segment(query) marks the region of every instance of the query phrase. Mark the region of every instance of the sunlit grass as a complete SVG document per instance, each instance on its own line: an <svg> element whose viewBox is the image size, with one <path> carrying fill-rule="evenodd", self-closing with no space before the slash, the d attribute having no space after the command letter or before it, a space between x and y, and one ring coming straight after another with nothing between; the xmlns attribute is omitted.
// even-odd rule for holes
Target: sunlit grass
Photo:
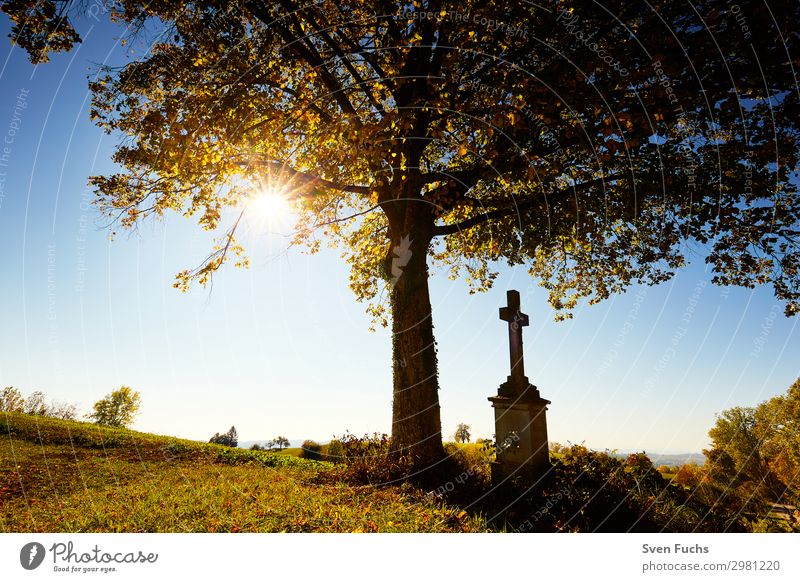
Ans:
<svg viewBox="0 0 800 582"><path fill-rule="evenodd" d="M94 425L13 414L0 417L0 531L91 532L428 532L485 531L485 525L456 508L448 507L425 496L424 492L409 486L381 488L351 487L337 478L338 468L328 463L309 461L285 454L249 451L119 429L100 428Z"/></svg>

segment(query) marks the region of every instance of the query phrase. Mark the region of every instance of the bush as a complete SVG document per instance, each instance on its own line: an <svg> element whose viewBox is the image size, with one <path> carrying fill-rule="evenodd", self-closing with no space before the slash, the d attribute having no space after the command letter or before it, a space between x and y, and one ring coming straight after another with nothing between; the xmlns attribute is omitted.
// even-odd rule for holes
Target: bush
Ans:
<svg viewBox="0 0 800 582"><path fill-rule="evenodd" d="M465 473L474 483L489 487L490 482L490 465L494 451L494 447L488 448L478 444L457 445L453 443L446 443L444 446L445 452L456 465L459 474Z"/></svg>
<svg viewBox="0 0 800 582"><path fill-rule="evenodd" d="M334 439L328 444L327 451L325 455L325 460L335 463L343 463L345 454L344 446L340 440Z"/></svg>
<svg viewBox="0 0 800 582"><path fill-rule="evenodd" d="M724 519L718 511L679 488L670 485L640 453L623 461L605 452L592 451L582 446L576 445L562 449L561 456L553 460L552 477L546 486L530 495L523 496L507 525L528 531L668 532L709 531L742 531L741 525Z"/></svg>
<svg viewBox="0 0 800 582"><path fill-rule="evenodd" d="M305 440L301 446L300 457L305 459L312 460L322 460L322 446L318 443L312 440Z"/></svg>
<svg viewBox="0 0 800 582"><path fill-rule="evenodd" d="M341 458L344 464L343 478L359 485L384 485L403 478L411 473L409 464L406 459L400 456L390 454L390 441L388 435L379 433L358 437L347 432L340 439L343 451Z"/></svg>

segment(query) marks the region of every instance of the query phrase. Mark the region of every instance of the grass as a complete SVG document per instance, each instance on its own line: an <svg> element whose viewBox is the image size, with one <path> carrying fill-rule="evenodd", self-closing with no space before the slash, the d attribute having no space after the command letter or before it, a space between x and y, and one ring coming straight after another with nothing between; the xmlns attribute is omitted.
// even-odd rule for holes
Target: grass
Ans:
<svg viewBox="0 0 800 582"><path fill-rule="evenodd" d="M488 531L482 519L440 502L409 485L376 488L349 486L340 477L340 468L329 463L305 460L288 454L244 450L133 431L28 415L0 413L0 532L443 532Z"/></svg>

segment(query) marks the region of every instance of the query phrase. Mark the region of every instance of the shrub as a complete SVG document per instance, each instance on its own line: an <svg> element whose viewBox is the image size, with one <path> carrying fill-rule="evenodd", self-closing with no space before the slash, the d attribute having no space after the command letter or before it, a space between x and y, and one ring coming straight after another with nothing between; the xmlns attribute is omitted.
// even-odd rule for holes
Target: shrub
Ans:
<svg viewBox="0 0 800 582"><path fill-rule="evenodd" d="M305 459L314 460L322 460L322 446L318 443L312 440L305 440L301 446L300 457Z"/></svg>
<svg viewBox="0 0 800 582"><path fill-rule="evenodd" d="M525 531L576 531L637 532L726 531L742 531L742 524L723 519L718 511L679 488L673 487L639 454L632 455L633 459L621 460L605 452L592 451L582 446L574 445L563 449L560 456L553 460L551 479L541 490L523 496L521 503L514 508L515 517L509 524L515 528L525 524Z"/></svg>
<svg viewBox="0 0 800 582"><path fill-rule="evenodd" d="M328 445L327 452L325 456L325 460L335 463L340 463L344 461L345 452L344 450L344 446L341 441L337 439L333 439Z"/></svg>
<svg viewBox="0 0 800 582"><path fill-rule="evenodd" d="M346 432L339 440L342 444L343 454L341 458L345 466L343 474L343 478L357 484L384 485L402 478L410 473L410 463L404 457L390 453L390 441L388 435L379 433L358 437Z"/></svg>

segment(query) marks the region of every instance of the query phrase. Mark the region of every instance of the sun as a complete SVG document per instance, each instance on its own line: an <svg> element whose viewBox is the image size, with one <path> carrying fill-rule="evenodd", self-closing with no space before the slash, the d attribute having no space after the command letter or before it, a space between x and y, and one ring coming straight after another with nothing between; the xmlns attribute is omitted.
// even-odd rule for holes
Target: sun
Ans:
<svg viewBox="0 0 800 582"><path fill-rule="evenodd" d="M251 196L248 203L248 207L252 208L254 212L265 218L274 218L291 212L291 206L285 192L281 189L276 187L266 187L258 190Z"/></svg>

